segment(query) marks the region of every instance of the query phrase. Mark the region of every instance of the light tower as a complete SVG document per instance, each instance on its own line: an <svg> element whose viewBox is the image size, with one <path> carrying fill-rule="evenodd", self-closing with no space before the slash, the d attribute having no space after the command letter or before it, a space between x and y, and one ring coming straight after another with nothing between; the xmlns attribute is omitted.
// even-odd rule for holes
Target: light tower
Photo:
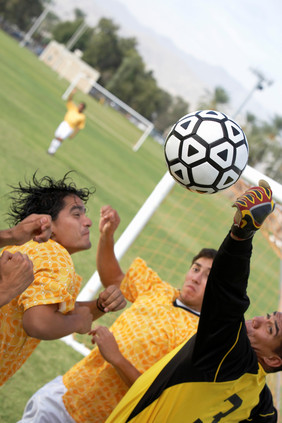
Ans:
<svg viewBox="0 0 282 423"><path fill-rule="evenodd" d="M252 96L255 91L258 90L262 90L267 86L268 86L272 85L274 81L267 78L266 78L262 72L254 68L250 68L250 69L257 77L257 81L255 85L254 86L237 110L233 115L234 118L239 114L245 105L249 100Z"/></svg>

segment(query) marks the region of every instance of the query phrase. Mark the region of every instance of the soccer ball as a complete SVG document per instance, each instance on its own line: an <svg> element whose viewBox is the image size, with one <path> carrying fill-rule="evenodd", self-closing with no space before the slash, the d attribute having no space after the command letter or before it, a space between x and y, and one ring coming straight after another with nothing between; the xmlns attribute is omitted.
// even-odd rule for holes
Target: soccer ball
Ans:
<svg viewBox="0 0 282 423"><path fill-rule="evenodd" d="M237 123L225 114L214 110L203 110L194 112L184 116L173 126L166 139L164 148L165 156L169 172L176 181L191 191L211 194L226 189L236 182L247 165L248 157L248 143L245 135L243 131Z"/></svg>

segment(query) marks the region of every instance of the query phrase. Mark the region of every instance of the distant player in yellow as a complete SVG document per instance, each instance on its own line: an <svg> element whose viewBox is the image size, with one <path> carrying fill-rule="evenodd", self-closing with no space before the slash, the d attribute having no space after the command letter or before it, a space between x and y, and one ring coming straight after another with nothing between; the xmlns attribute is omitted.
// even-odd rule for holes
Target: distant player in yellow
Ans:
<svg viewBox="0 0 282 423"><path fill-rule="evenodd" d="M77 106L72 100L75 90L73 90L70 94L66 105L67 109L64 119L60 124L56 130L54 139L52 140L47 152L51 155L54 155L57 150L65 139L69 138L73 138L77 133L85 127L86 115L82 112L86 109L86 104L82 102Z"/></svg>

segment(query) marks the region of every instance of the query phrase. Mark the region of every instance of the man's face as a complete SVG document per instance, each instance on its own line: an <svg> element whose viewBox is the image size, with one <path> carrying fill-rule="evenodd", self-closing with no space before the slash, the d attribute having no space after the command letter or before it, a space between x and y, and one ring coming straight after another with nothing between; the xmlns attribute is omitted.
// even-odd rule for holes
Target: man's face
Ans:
<svg viewBox="0 0 282 423"><path fill-rule="evenodd" d="M185 281L181 290L179 299L186 305L192 308L197 311L201 311L202 302L207 281L212 265L213 259L209 258L201 257L194 263L186 274Z"/></svg>
<svg viewBox="0 0 282 423"><path fill-rule="evenodd" d="M82 113L85 107L86 106L82 103L79 103L78 107L78 111L81 113Z"/></svg>
<svg viewBox="0 0 282 423"><path fill-rule="evenodd" d="M64 198L65 207L60 211L56 220L52 222L52 239L60 244L71 254L88 249L92 246L89 237L89 229L93 222L86 216L84 203L77 195L69 195Z"/></svg>
<svg viewBox="0 0 282 423"><path fill-rule="evenodd" d="M259 361L260 361L262 365L266 358L275 355L275 351L279 346L281 342L282 332L282 312L275 312L266 316L254 317L253 319L246 321L247 333L251 344L257 355Z"/></svg>

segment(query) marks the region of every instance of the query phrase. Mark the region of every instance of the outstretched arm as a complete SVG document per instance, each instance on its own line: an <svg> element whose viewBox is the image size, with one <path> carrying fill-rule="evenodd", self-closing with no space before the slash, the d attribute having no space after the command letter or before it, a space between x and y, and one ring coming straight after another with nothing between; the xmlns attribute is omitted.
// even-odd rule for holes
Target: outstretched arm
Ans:
<svg viewBox="0 0 282 423"><path fill-rule="evenodd" d="M101 354L105 360L111 364L116 370L124 382L130 387L141 374L121 353L118 346L113 334L109 330L109 329L103 326L99 326L88 333L92 336L92 343L97 345Z"/></svg>
<svg viewBox="0 0 282 423"><path fill-rule="evenodd" d="M0 231L0 249L6 245L19 245L23 244L27 242L31 239L38 242L42 242L46 241L50 238L51 232L51 218L49 215L31 214L15 226L9 229Z"/></svg>
<svg viewBox="0 0 282 423"><path fill-rule="evenodd" d="M76 92L76 89L74 88L69 95L67 101L72 101L73 97Z"/></svg>
<svg viewBox="0 0 282 423"><path fill-rule="evenodd" d="M110 206L105 206L101 208L100 215L100 221L99 226L100 236L98 244L97 253L96 258L97 268L102 284L106 287L113 284L119 287L125 275L120 267L114 252L114 234L120 222L119 216L116 210L115 210Z"/></svg>
<svg viewBox="0 0 282 423"><path fill-rule="evenodd" d="M247 288L250 269L250 260L252 252L252 238L267 217L274 209L274 204L269 186L266 182L261 180L258 186L249 189L235 201L234 205L237 209L231 231L222 243L214 260L207 282L196 339L196 344L193 355L196 360L209 356L206 362L209 367L212 362L216 363L219 357L224 355L224 350L231 338L230 333L235 335L245 333L244 315L249 305L249 299L247 295ZM246 344L239 349L240 337L235 349L241 353Z"/></svg>
<svg viewBox="0 0 282 423"><path fill-rule="evenodd" d="M116 311L125 307L126 301L118 288L114 286L110 286L99 294L100 307L98 307L96 300L85 302L76 302L75 307L71 312L64 314L60 312L60 304L51 304L35 306L30 308L24 312L23 321L23 326L28 335L35 338L43 340L50 340L57 339L75 332L82 334L89 332L91 328L92 321L102 316L105 312Z"/></svg>
<svg viewBox="0 0 282 423"><path fill-rule="evenodd" d="M89 307L77 305L72 311L66 314L62 314L59 310L59 304L49 304L47 305L40 305L29 308L24 312L23 319L23 327L28 336L43 340L52 340L61 338L75 332L82 334L89 332L92 323L93 317L90 311Z"/></svg>

